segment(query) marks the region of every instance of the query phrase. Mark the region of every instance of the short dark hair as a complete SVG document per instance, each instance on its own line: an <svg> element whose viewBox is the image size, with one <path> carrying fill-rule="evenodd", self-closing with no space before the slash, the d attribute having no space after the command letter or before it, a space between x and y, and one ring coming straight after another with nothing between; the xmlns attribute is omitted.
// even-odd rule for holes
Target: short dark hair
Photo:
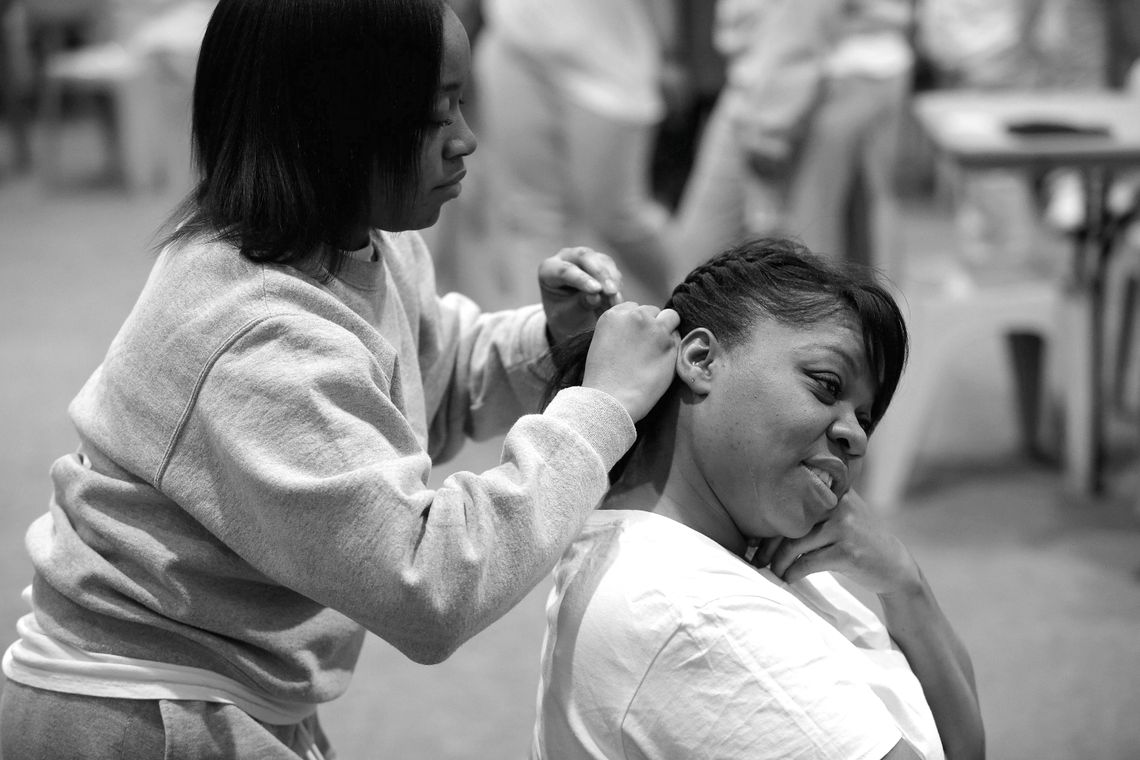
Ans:
<svg viewBox="0 0 1140 760"><path fill-rule="evenodd" d="M717 255L692 271L674 290L666 306L677 311L681 318L679 329L681 336L698 327L706 327L729 349L748 336L757 319L766 317L789 326L809 326L842 314L850 314L861 327L864 346L876 385L871 420L878 423L893 397L905 365L908 349L908 331L897 303L868 267L817 255L795 240L783 238L750 239Z"/></svg>
<svg viewBox="0 0 1140 760"><path fill-rule="evenodd" d="M809 326L840 315L851 315L860 326L869 364L875 376L875 395L871 412L872 427L880 421L896 391L906 362L908 350L908 330L898 304L869 267L818 256L794 239L771 237L744 241L695 268L674 290L665 307L675 309L680 317L679 333L683 336L696 328L708 328L727 349L745 340L758 320L767 318L791 326ZM553 373L547 387L547 402L562 388L581 384L592 332L582 333L552 348ZM610 472L615 481L631 455L632 449ZM638 424L638 430L652 425L656 410Z"/></svg>
<svg viewBox="0 0 1140 760"><path fill-rule="evenodd" d="M442 58L443 0L219 0L209 22L199 55L193 97L192 148L197 174L197 185L169 221L172 231L163 242L170 243L205 234L234 244L251 260L301 265L317 261L332 272L339 257L331 244L368 211L374 169L379 172L387 198L411 204L414 195L408 189L418 178L420 149L430 123Z"/></svg>

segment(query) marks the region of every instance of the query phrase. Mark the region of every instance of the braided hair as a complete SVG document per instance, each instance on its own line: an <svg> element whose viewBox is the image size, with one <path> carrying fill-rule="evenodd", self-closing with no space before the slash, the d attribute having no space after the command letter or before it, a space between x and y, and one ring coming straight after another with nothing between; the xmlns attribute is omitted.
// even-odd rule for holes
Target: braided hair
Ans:
<svg viewBox="0 0 1140 760"><path fill-rule="evenodd" d="M679 333L683 336L697 328L709 329L727 349L744 342L759 319L771 319L788 326L807 327L841 315L851 315L861 327L865 351L874 376L876 392L871 411L871 428L880 421L894 395L906 361L909 337L902 313L894 299L868 267L824 258L793 239L773 237L747 240L716 255L690 272L672 293L664 308L672 308L680 315ZM551 349L553 372L547 386L547 403L560 389L581 384L592 331L587 331ZM638 424L639 434L651 425L661 404ZM630 454L611 471L611 480L616 480Z"/></svg>

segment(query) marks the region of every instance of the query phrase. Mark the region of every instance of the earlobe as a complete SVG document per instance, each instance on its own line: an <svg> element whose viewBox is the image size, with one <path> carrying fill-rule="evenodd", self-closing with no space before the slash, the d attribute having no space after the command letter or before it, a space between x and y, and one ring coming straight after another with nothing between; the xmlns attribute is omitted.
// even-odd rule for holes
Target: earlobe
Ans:
<svg viewBox="0 0 1140 760"><path fill-rule="evenodd" d="M710 391L714 365L714 359L720 348L715 336L705 328L696 328L683 337L677 354L676 369L677 378L693 392L699 395L705 395Z"/></svg>

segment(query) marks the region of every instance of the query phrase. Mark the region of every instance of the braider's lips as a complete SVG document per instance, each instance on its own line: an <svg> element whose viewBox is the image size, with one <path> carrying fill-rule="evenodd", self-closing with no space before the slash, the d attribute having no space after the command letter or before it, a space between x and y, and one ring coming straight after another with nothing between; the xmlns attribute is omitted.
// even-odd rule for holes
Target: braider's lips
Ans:
<svg viewBox="0 0 1140 760"><path fill-rule="evenodd" d="M467 171L464 169L453 175L450 178L436 187L443 188L458 184L465 178Z"/></svg>

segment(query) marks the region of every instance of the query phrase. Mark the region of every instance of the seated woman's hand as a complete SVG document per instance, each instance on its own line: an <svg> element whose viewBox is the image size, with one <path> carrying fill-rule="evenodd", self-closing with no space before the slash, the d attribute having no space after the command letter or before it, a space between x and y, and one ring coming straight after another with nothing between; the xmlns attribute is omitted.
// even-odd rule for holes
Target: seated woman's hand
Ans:
<svg viewBox="0 0 1140 760"><path fill-rule="evenodd" d="M884 527L867 503L854 490L848 490L827 517L801 538L794 539L782 538L762 541L753 559L754 564L769 567L777 576L790 583L816 572L829 571L841 573L874 593L887 594L904 589L918 582L920 577L918 565L904 544Z"/></svg>
<svg viewBox="0 0 1140 760"><path fill-rule="evenodd" d="M557 343L572 335L588 330L594 326L600 314L610 307L622 301L621 292L622 277L610 256L587 247L580 246L564 249L543 261L539 268L539 282L541 298L552 343Z"/></svg>
<svg viewBox="0 0 1140 760"><path fill-rule="evenodd" d="M679 338L676 332L680 319L674 310L626 302L605 311L598 320L586 360L582 385L604 391L615 397L625 408L635 422L645 416L670 386L675 375L676 357Z"/></svg>

